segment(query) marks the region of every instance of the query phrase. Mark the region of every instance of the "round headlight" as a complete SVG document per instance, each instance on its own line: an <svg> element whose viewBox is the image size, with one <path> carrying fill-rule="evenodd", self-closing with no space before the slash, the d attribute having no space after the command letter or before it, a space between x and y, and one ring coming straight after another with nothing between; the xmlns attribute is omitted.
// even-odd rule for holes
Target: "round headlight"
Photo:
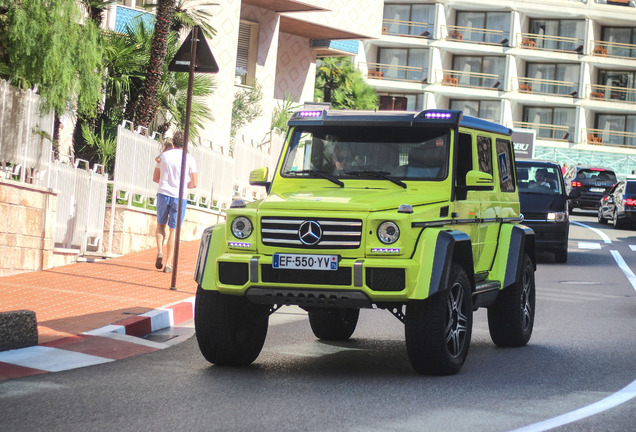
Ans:
<svg viewBox="0 0 636 432"><path fill-rule="evenodd" d="M399 238L400 233L399 228L394 222L386 221L381 224L378 228L377 234L380 241L385 244L391 244L396 242Z"/></svg>
<svg viewBox="0 0 636 432"><path fill-rule="evenodd" d="M252 224L248 218L241 216L236 218L232 222L231 227L232 233L236 238L240 239L244 239L250 236L253 228Z"/></svg>

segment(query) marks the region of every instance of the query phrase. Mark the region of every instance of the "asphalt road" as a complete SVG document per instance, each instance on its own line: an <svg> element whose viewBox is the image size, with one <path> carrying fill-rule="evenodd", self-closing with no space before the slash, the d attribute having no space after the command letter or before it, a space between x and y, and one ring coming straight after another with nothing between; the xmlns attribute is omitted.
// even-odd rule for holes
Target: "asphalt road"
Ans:
<svg viewBox="0 0 636 432"><path fill-rule="evenodd" d="M160 431L177 430L200 431L507 431L518 430L597 431L634 431L636 414L636 275L636 250L636 232L598 225L594 216L573 216L568 264L555 264L549 254L539 256L537 274L537 311L534 334L528 347L505 349L495 347L488 334L485 310L476 312L472 343L467 361L458 376L430 377L414 374L407 359L402 324L387 311L363 310L354 337L346 343L323 343L314 338L304 312L287 307L273 316L264 350L253 366L240 368L216 367L204 361L193 336L167 349L111 363L69 371L10 380L0 383L0 431Z"/></svg>

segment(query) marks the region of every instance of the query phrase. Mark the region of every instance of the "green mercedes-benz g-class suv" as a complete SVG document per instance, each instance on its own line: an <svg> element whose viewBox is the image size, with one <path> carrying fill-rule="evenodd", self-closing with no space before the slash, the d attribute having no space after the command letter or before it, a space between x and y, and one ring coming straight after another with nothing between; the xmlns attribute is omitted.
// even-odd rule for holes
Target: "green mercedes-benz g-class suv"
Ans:
<svg viewBox="0 0 636 432"><path fill-rule="evenodd" d="M226 222L206 229L202 237L195 275L198 286L195 308L196 337L202 354L212 364L245 365L257 359L266 338L269 315L284 305L296 305L307 311L313 334L323 340L347 340L355 330L360 308L386 309L405 324L405 345L412 367L421 374L454 374L462 368L470 343L474 309L487 306L490 336L498 346L524 346L530 339L533 327L535 302L535 259L534 232L521 224L510 129L451 110L427 110L422 112L300 111L293 115L281 158L270 182L266 168L251 172L250 183L267 187L267 198L249 203L237 199L227 212Z"/></svg>

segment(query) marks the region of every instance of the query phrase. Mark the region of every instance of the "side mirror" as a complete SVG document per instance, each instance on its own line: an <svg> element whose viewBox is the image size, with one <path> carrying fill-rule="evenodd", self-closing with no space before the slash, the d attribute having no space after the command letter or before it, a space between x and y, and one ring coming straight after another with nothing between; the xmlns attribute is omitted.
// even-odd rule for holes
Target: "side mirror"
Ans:
<svg viewBox="0 0 636 432"><path fill-rule="evenodd" d="M249 180L249 184L255 186L264 186L268 187L270 183L267 181L268 175L268 167L263 167L250 172Z"/></svg>
<svg viewBox="0 0 636 432"><path fill-rule="evenodd" d="M467 173L466 178L466 190L485 191L490 191L494 190L494 186L493 177L491 174L476 170L472 170Z"/></svg>

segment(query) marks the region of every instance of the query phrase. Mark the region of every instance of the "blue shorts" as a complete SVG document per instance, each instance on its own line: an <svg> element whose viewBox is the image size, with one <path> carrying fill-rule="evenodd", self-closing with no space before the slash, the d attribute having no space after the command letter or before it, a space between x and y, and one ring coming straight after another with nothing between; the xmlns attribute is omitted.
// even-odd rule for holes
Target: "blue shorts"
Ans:
<svg viewBox="0 0 636 432"><path fill-rule="evenodd" d="M178 210L178 198L173 197L158 193L156 200L157 223L164 226L167 223L170 228L176 229ZM186 199L182 199L182 204L181 219L180 223L182 224L184 219L187 201Z"/></svg>

